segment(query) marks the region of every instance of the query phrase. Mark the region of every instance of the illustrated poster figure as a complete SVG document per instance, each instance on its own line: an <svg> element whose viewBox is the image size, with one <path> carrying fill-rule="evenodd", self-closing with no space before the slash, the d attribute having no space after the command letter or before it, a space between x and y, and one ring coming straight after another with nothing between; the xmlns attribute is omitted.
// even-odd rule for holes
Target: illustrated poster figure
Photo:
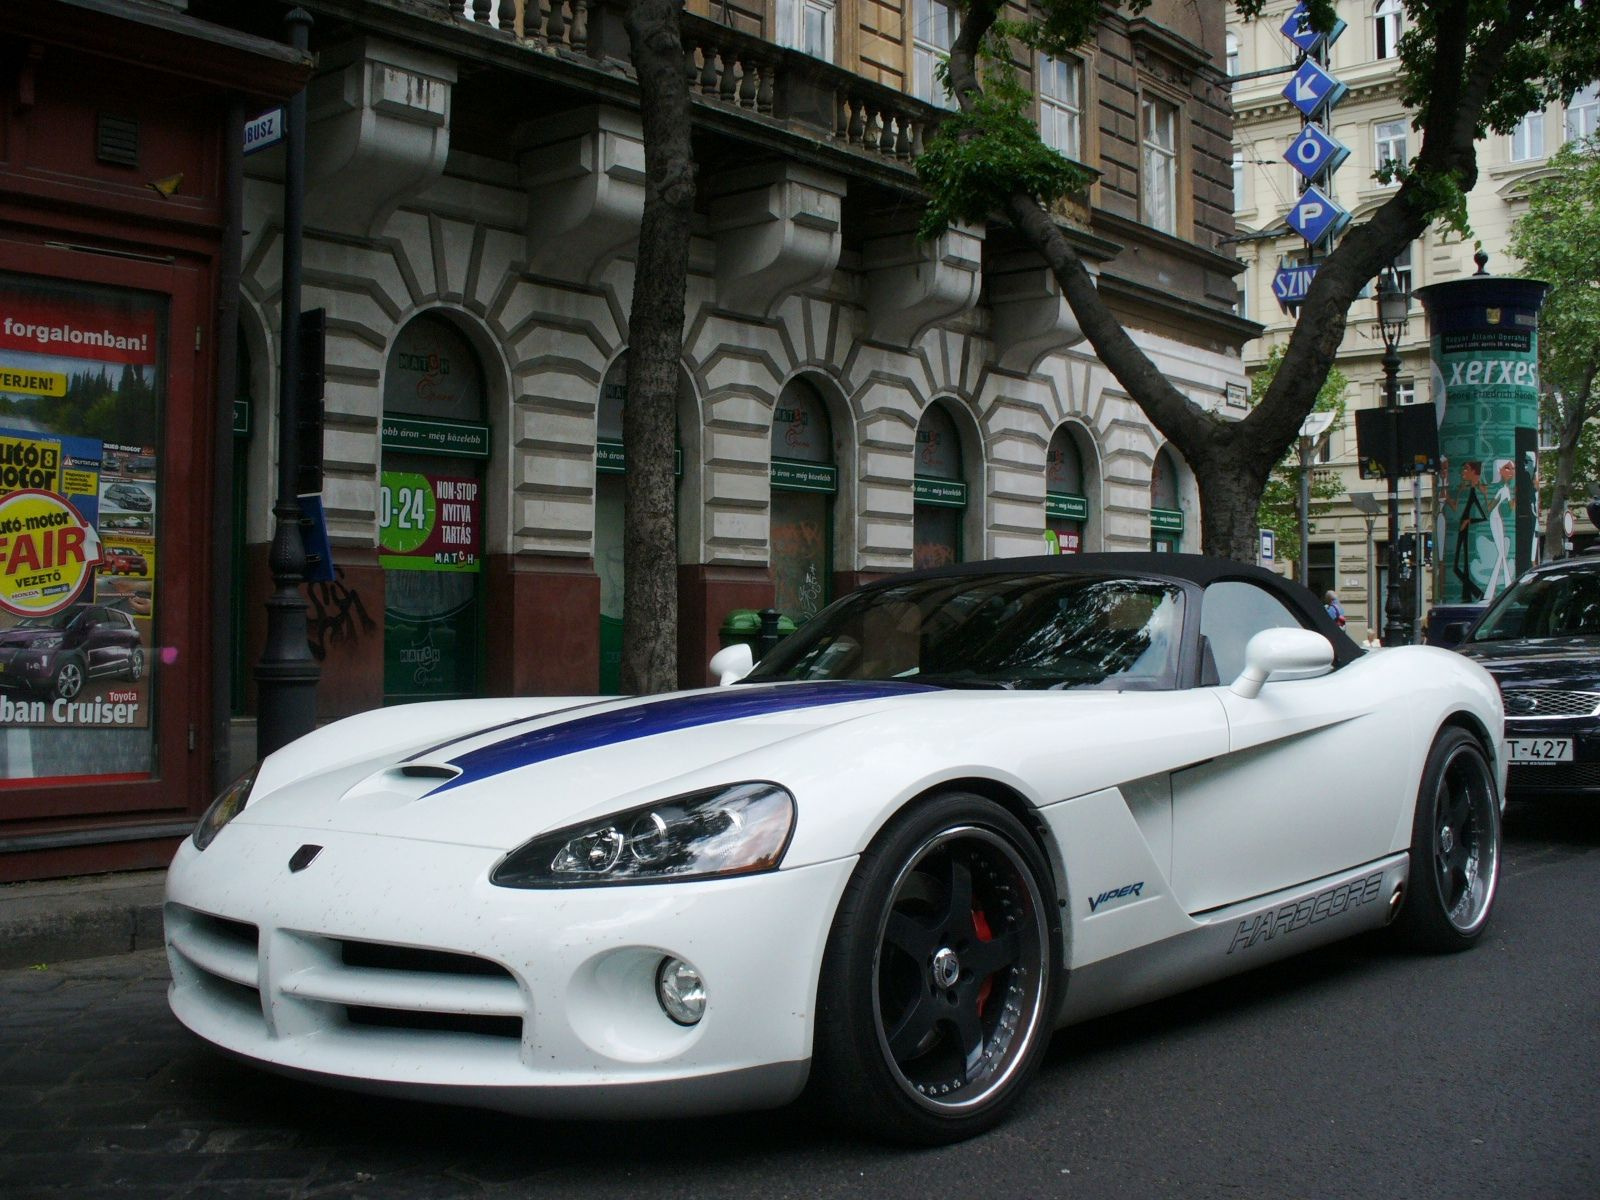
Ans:
<svg viewBox="0 0 1600 1200"><path fill-rule="evenodd" d="M1497 467L1498 485L1494 492L1487 516L1495 553L1495 561L1483 595L1491 598L1510 583L1512 575L1509 558L1510 546L1505 524L1506 514L1515 515L1514 489L1515 467L1511 460L1502 460Z"/></svg>
<svg viewBox="0 0 1600 1200"><path fill-rule="evenodd" d="M1484 593L1473 577L1473 532L1488 518L1481 495L1487 491L1481 480L1482 460L1468 460L1461 464L1461 481L1464 491L1459 506L1456 497L1447 495L1444 504L1452 510L1459 509L1452 571L1462 586L1462 602L1473 602L1483 599Z"/></svg>

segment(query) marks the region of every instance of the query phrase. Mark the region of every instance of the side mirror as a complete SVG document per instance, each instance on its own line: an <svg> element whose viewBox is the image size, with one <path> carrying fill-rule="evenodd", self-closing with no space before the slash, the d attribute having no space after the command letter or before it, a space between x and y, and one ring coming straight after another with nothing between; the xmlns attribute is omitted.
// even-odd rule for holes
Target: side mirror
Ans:
<svg viewBox="0 0 1600 1200"><path fill-rule="evenodd" d="M719 686L735 683L747 676L756 664L751 646L744 643L734 643L723 648L712 657L709 664L710 673L717 678Z"/></svg>
<svg viewBox="0 0 1600 1200"><path fill-rule="evenodd" d="M1268 679L1297 679L1313 677L1330 671L1333 660L1333 648L1327 637L1309 630L1294 628L1274 628L1261 631L1252 637L1246 646L1244 669L1229 689L1244 699L1255 699Z"/></svg>
<svg viewBox="0 0 1600 1200"><path fill-rule="evenodd" d="M1469 621L1456 621L1445 624L1439 636L1441 643L1445 645L1454 645L1463 641L1471 625Z"/></svg>

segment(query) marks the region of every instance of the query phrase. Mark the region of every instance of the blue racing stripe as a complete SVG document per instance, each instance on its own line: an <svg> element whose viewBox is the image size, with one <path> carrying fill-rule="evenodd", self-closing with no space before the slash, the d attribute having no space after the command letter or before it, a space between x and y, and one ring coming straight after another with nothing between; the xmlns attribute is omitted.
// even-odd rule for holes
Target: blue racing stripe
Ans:
<svg viewBox="0 0 1600 1200"><path fill-rule="evenodd" d="M775 713L939 690L925 685L887 681L833 681L758 688L739 686L713 692L660 700L578 718L530 731L450 760L462 773L433 791L432 795L553 758L670 732Z"/></svg>

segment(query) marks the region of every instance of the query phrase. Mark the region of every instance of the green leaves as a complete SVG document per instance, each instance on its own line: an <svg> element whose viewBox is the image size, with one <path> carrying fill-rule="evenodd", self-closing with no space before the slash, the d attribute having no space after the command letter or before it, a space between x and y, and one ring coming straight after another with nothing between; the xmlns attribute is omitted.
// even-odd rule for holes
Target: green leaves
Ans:
<svg viewBox="0 0 1600 1200"><path fill-rule="evenodd" d="M1095 174L1044 145L1035 125L1015 98L985 94L968 111L947 116L916 162L917 173L931 195L918 231L923 240L939 236L953 223L981 223L1004 210L1009 197L1021 190L1046 206L1089 185Z"/></svg>

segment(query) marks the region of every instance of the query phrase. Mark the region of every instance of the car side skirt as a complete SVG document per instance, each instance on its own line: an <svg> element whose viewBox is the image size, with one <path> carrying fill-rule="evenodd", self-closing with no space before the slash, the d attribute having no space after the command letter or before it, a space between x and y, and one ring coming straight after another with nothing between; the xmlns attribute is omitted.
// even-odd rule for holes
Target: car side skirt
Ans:
<svg viewBox="0 0 1600 1200"><path fill-rule="evenodd" d="M1399 854L1272 894L1194 915L1195 928L1076 969L1069 974L1056 1024L1069 1024L1158 999L1390 923L1399 906L1394 897L1403 890L1409 876L1409 855Z"/></svg>

